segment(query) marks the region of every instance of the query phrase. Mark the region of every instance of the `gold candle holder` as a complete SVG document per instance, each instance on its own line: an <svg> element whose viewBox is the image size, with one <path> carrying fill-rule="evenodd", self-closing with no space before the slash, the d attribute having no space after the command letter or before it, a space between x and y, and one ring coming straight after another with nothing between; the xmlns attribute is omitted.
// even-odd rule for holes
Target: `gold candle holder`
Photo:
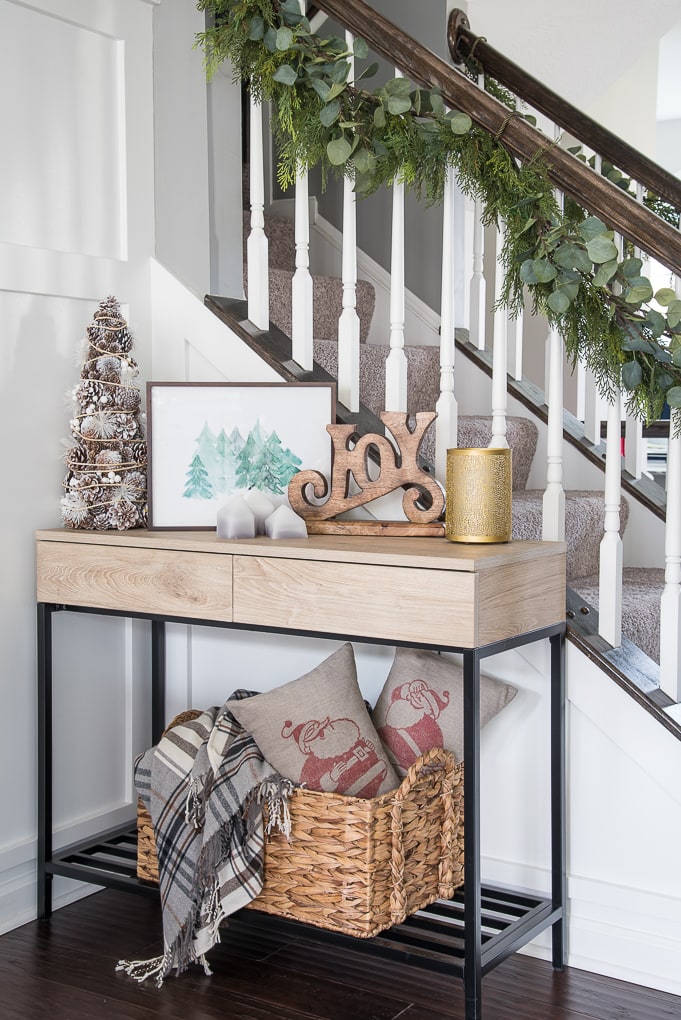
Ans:
<svg viewBox="0 0 681 1020"><path fill-rule="evenodd" d="M507 448L455 448L447 450L445 534L449 541L467 543L500 543L510 541L512 528L512 463L511 450Z"/></svg>

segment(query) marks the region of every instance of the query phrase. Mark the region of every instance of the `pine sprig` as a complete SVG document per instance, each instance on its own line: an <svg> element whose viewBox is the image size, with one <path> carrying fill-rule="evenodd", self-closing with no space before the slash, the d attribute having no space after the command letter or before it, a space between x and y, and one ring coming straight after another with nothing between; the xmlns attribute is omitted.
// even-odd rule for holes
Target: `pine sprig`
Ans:
<svg viewBox="0 0 681 1020"><path fill-rule="evenodd" d="M350 177L360 198L398 180L429 204L441 201L447 169L452 168L464 193L481 201L483 224L497 226L504 234L499 259L505 274L499 302L513 314L519 313L529 293L533 313L544 315L561 333L573 366L580 360L593 372L599 391L608 400L624 386L630 413L648 421L660 416L665 403L681 409L681 302L669 287L654 293L637 257L617 250L612 229L568 199L560 209L541 155L524 163L513 157L501 140L473 124L467 113L446 109L440 91L414 88L406 78L395 78L371 90L365 86L379 65L370 65L355 83L348 83L349 55L344 39L315 36L295 0L198 0L198 8L213 14L213 24L195 38L210 76L226 59L232 63L235 80L247 81L255 99L272 102L272 129L279 153L278 180L283 189L294 182L300 171L320 165L324 184L330 175ZM534 121L517 109L516 97L488 77L484 87L511 111ZM660 217L678 225L678 210L649 193L644 203ZM606 163L600 170L616 185L628 191L632 181ZM361 39L354 39L354 57L367 58L369 46ZM588 162L579 149L573 155ZM479 67L468 70L477 77Z"/></svg>

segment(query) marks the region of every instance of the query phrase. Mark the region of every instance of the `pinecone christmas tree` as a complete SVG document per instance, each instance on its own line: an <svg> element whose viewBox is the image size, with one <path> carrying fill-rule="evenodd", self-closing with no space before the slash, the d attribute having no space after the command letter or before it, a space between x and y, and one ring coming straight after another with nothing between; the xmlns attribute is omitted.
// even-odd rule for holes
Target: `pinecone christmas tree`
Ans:
<svg viewBox="0 0 681 1020"><path fill-rule="evenodd" d="M86 331L80 380L71 394L76 408L70 424L73 441L66 453L67 473L63 484L65 492L61 502L61 517L65 526L76 529L124 530L147 526L147 456L140 391L134 382L139 368L130 354L133 339L116 298L111 296L101 303Z"/></svg>

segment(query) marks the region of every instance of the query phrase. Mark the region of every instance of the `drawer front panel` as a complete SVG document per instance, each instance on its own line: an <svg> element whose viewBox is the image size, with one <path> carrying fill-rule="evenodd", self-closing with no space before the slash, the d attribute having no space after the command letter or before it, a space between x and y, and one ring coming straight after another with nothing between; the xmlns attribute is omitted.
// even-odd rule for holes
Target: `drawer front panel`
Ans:
<svg viewBox="0 0 681 1020"><path fill-rule="evenodd" d="M228 622L232 621L232 556L123 547L112 548L51 542L37 542L37 601L124 611L152 613Z"/></svg>
<svg viewBox="0 0 681 1020"><path fill-rule="evenodd" d="M476 638L476 574L462 572L343 563L234 556L234 622L265 626L436 644L445 643L473 648Z"/></svg>

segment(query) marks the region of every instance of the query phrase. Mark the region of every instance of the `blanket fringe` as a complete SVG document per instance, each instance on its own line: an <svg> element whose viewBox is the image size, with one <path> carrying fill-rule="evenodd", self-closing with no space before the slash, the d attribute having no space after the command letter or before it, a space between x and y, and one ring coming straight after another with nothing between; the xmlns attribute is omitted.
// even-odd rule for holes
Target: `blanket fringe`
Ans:
<svg viewBox="0 0 681 1020"><path fill-rule="evenodd" d="M267 823L265 831L268 835L276 829L282 832L290 842L291 832L291 821L289 805L289 800L295 784L290 780L280 777L268 779L262 782L258 791L258 803L267 803Z"/></svg>
<svg viewBox="0 0 681 1020"><path fill-rule="evenodd" d="M170 965L169 953L165 953L164 955L146 960L126 961L128 960L119 960L115 971L124 971L128 976L141 983L151 977L155 977L157 986L161 987Z"/></svg>

